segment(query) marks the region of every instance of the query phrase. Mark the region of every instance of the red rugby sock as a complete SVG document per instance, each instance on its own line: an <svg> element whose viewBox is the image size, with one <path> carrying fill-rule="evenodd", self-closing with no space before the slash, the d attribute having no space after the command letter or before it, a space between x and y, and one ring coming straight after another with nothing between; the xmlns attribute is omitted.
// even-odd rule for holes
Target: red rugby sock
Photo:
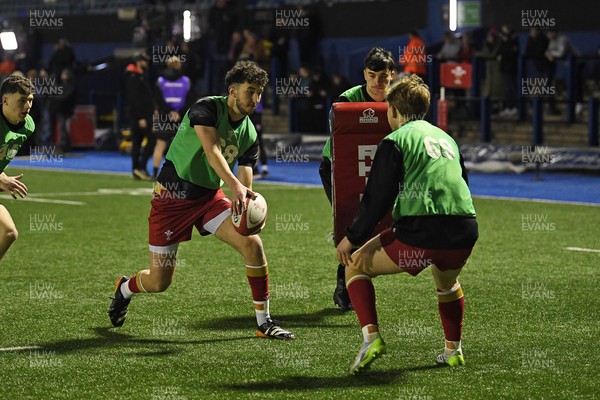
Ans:
<svg viewBox="0 0 600 400"><path fill-rule="evenodd" d="M347 283L347 288L351 301L360 323L361 328L367 325L378 325L376 308L375 303L375 290L370 278L366 275L356 276L355 280L351 278L349 283Z"/></svg>
<svg viewBox="0 0 600 400"><path fill-rule="evenodd" d="M464 298L462 288L458 282L450 291L442 292L438 289L438 298L439 300L438 307L446 341L460 341L462 337L462 329L464 314Z"/></svg>

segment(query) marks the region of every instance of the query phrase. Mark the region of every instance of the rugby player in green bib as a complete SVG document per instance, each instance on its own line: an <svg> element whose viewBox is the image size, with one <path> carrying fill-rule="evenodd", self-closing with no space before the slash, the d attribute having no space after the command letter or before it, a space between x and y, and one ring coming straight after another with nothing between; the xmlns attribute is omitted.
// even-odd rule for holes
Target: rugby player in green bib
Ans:
<svg viewBox="0 0 600 400"><path fill-rule="evenodd" d="M478 236L478 226L461 154L455 141L442 130L423 120L431 102L429 89L418 76L412 75L393 83L386 94L388 120L393 131L379 145L369 174L369 178L356 217L337 248L338 261L346 266L346 284L363 333L364 342L350 370L352 374L363 371L377 358L386 353L386 346L379 332L375 301L375 290L371 281L375 276L405 272L415 276L430 265L438 294L438 307L445 338L445 350L436 359L437 364L454 366L465 364L461 345L464 308L463 291L457 278L471 253ZM367 241L374 228L392 206L393 226ZM355 253L350 252L356 246L362 246Z"/></svg>
<svg viewBox="0 0 600 400"><path fill-rule="evenodd" d="M334 102L383 102L385 97L385 91L395 75L394 64L394 60L391 52L379 47L375 47L365 56L363 74L366 83L349 89L342 93ZM329 137L322 152L323 157L320 166L319 171L324 190L329 201L332 205L332 160L331 137ZM345 311L352 310L352 304L348 295L345 282L345 270L344 266L340 264L337 271L337 284L333 296L333 300L335 304ZM330 112L330 134L333 135L333 108Z"/></svg>
<svg viewBox="0 0 600 400"><path fill-rule="evenodd" d="M15 156L22 145L35 131L35 124L29 113L33 100L34 87L30 80L18 75L9 75L2 83L0 87L0 96L2 100L0 123L0 189L11 194L14 199L23 198L28 194L28 187L21 181L23 174L15 176L9 176L3 171ZM9 248L18 236L18 232L10 214L4 205L0 205L0 260L5 255Z"/></svg>
<svg viewBox="0 0 600 400"><path fill-rule="evenodd" d="M123 325L131 298L136 293L153 293L165 291L171 283L176 263L176 256L179 243L190 240L194 226L202 236L212 234L238 251L244 259L246 275L251 289L257 323L256 334L260 337L283 339L294 339L295 335L270 318L269 308L268 272L267 261L260 237L256 235L242 236L234 228L230 217L232 207L238 215L245 206L245 197L254 195L252 191L253 168L258 158L258 144L256 131L248 116L255 111L268 80L267 73L254 62L240 61L225 75L228 96L213 96L200 99L187 111L168 151L165 162L157 178L149 219L149 246L150 266L130 278L123 276L117 280L113 300L108 312L112 324L116 327ZM231 191L231 200L224 194L221 187L224 182ZM231 172L237 162L237 177Z"/></svg>

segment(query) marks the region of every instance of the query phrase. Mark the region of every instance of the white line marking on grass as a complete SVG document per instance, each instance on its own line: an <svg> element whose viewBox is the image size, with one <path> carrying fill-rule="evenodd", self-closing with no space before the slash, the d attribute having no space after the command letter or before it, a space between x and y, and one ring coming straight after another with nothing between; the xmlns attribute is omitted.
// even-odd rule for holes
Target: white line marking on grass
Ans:
<svg viewBox="0 0 600 400"><path fill-rule="evenodd" d="M9 352L27 350L33 350L40 349L43 347L37 346L22 346L18 347L12 347L0 348L0 352Z"/></svg>
<svg viewBox="0 0 600 400"><path fill-rule="evenodd" d="M566 247L563 249L571 251L587 252L596 253L600 253L600 249L591 249L575 247Z"/></svg>
<svg viewBox="0 0 600 400"><path fill-rule="evenodd" d="M104 175L125 176L131 176L131 172L103 171L92 170L82 169L77 169L57 168L24 166L16 165L11 165L8 169L12 168L13 170L19 169L23 169L40 171L57 172L77 173L92 174Z"/></svg>
<svg viewBox="0 0 600 400"><path fill-rule="evenodd" d="M600 203L583 202L573 201L550 200L546 199L528 198L515 197L499 196L477 195L473 195L473 198L477 198L499 200L517 201L532 202L547 203L552 204L575 205L592 206L596 207L600 207Z"/></svg>
<svg viewBox="0 0 600 400"><path fill-rule="evenodd" d="M20 201L37 202L42 203L60 204L67 205L79 205L77 206L85 205L85 203L76 201L60 200L45 199L43 198L33 197L29 197L18 199ZM12 199L12 197L10 196L2 195L0 198L5 199Z"/></svg>
<svg viewBox="0 0 600 400"><path fill-rule="evenodd" d="M265 181L258 179L260 180L254 180L253 183L254 184L279 185L284 187L280 188L283 189L287 189L291 187L294 188L320 188L323 186L318 184L302 183L285 182L273 181Z"/></svg>

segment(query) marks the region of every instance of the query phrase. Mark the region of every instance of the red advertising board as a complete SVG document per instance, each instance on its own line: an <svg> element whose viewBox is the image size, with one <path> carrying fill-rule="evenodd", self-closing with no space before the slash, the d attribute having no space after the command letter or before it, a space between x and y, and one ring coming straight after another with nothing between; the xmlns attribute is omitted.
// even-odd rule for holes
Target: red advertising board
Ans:
<svg viewBox="0 0 600 400"><path fill-rule="evenodd" d="M71 121L71 143L73 147L89 147L94 146L95 140L96 114L96 110L94 105L77 105L74 111L74 115Z"/></svg>
<svg viewBox="0 0 600 400"><path fill-rule="evenodd" d="M332 147L333 151L333 194L335 243L339 243L345 235L345 230L352 222L356 214L358 207L378 145L384 137L392 132L387 120L387 103L383 102L377 103L370 102L368 103L337 103L333 104L334 120L334 127ZM373 236L390 226L392 221L390 212L377 227Z"/></svg>
<svg viewBox="0 0 600 400"><path fill-rule="evenodd" d="M468 89L471 87L472 75L472 69L471 64L465 63L442 63L440 66L440 78L441 86L448 88Z"/></svg>

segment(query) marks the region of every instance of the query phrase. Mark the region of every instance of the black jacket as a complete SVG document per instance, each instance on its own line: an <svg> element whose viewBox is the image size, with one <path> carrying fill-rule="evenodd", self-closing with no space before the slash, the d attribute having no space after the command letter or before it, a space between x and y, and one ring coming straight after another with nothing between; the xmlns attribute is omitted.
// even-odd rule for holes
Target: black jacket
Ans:
<svg viewBox="0 0 600 400"><path fill-rule="evenodd" d="M129 64L126 70L125 77L125 96L129 117L132 122L141 119L148 119L147 123L150 124L153 112L157 108L154 101L154 94L149 83L143 74L138 70L134 64Z"/></svg>

